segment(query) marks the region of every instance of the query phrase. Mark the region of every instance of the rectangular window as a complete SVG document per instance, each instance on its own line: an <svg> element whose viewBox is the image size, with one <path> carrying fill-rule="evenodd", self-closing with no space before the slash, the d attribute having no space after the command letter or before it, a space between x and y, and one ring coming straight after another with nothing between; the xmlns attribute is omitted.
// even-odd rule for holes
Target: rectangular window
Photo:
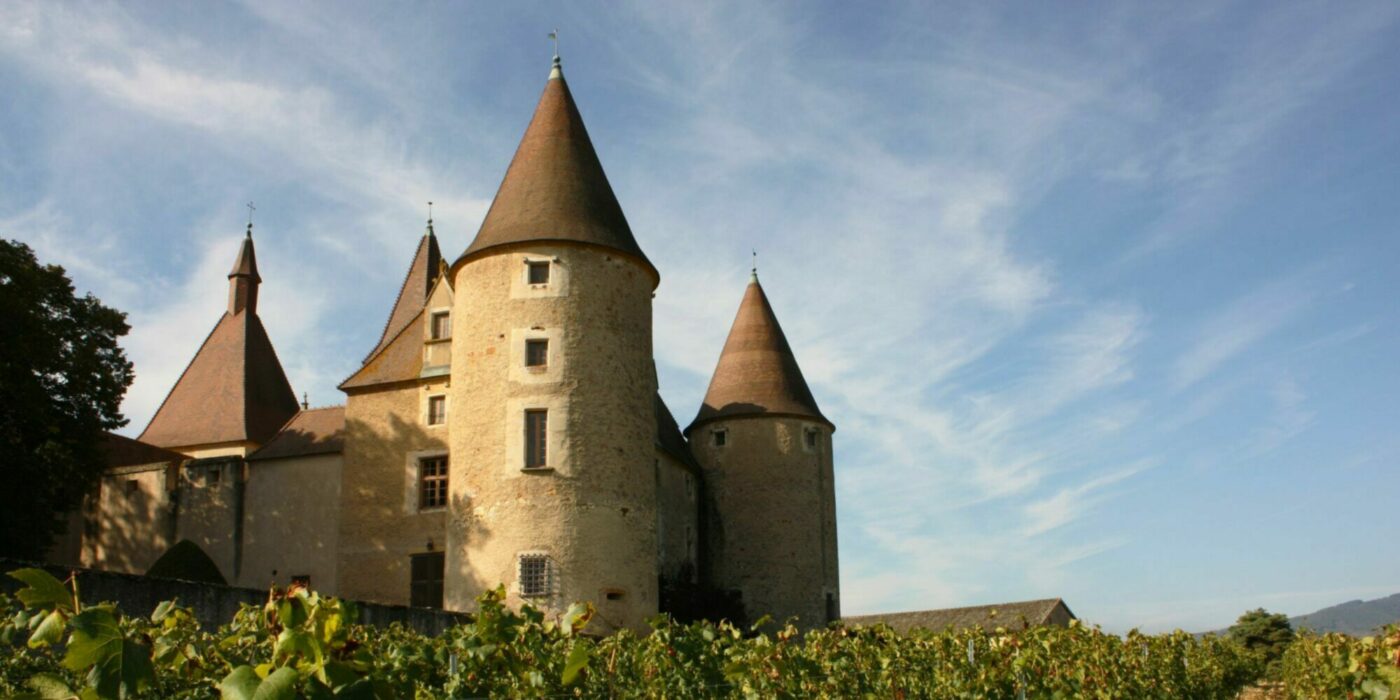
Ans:
<svg viewBox="0 0 1400 700"><path fill-rule="evenodd" d="M432 314L430 328L430 338L436 340L449 338L451 333L450 328L450 317L449 312L437 312Z"/></svg>
<svg viewBox="0 0 1400 700"><path fill-rule="evenodd" d="M551 569L549 557L543 554L525 554L519 556L519 580L520 596L525 597L540 597L549 595L551 586Z"/></svg>
<svg viewBox="0 0 1400 700"><path fill-rule="evenodd" d="M427 421L429 425L439 425L444 423L446 419L446 396L433 396L428 398L428 419Z"/></svg>
<svg viewBox="0 0 1400 700"><path fill-rule="evenodd" d="M423 510L446 507L448 497L448 461L446 457L433 457L419 460L419 509Z"/></svg>
<svg viewBox="0 0 1400 700"><path fill-rule="evenodd" d="M542 409L526 410L525 415L525 468L542 468L547 466L547 411Z"/></svg>
<svg viewBox="0 0 1400 700"><path fill-rule="evenodd" d="M527 262L528 272L528 283L532 285L548 284L550 280L550 263L546 261L534 262L536 261Z"/></svg>
<svg viewBox="0 0 1400 700"><path fill-rule="evenodd" d="M127 495L135 495L139 490L139 482L135 479L129 479L125 481L125 487Z"/></svg>
<svg viewBox="0 0 1400 700"><path fill-rule="evenodd" d="M805 432L805 437L806 447L810 450L816 450L818 443L818 431L815 429L807 429Z"/></svg>
<svg viewBox="0 0 1400 700"><path fill-rule="evenodd" d="M727 443L727 430L714 430L712 434L713 445L717 447L724 447Z"/></svg>
<svg viewBox="0 0 1400 700"><path fill-rule="evenodd" d="M531 339L526 341L525 352L525 363L527 367L545 367L548 363L548 339Z"/></svg>
<svg viewBox="0 0 1400 700"><path fill-rule="evenodd" d="M411 582L410 603L412 607L441 609L443 605L443 586L445 566L445 557L443 552L410 555Z"/></svg>

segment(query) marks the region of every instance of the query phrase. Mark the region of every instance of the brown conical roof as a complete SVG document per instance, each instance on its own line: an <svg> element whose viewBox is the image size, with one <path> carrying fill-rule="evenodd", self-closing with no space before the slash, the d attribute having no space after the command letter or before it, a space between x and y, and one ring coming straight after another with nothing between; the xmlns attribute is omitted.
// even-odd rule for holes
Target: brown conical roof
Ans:
<svg viewBox="0 0 1400 700"><path fill-rule="evenodd" d="M430 219L426 231L421 239L401 287L400 291L376 346L369 352L362 362L366 363L394 339L422 310L438 274L442 258Z"/></svg>
<svg viewBox="0 0 1400 700"><path fill-rule="evenodd" d="M251 239L245 238L230 279L232 297L241 289L251 302L245 305L231 303L230 310L221 317L139 438L143 442L165 448L174 448L216 443L247 441L262 443L277 432L300 408L267 334L256 312L256 289L258 280Z"/></svg>
<svg viewBox="0 0 1400 700"><path fill-rule="evenodd" d="M656 278L656 271L637 244L592 145L579 112L557 65L546 85L535 112L478 233L458 261L499 246L521 243L550 241L578 243L611 249L639 260Z"/></svg>
<svg viewBox="0 0 1400 700"><path fill-rule="evenodd" d="M733 416L778 415L811 418L832 425L820 412L769 302L755 274L751 279L740 305L699 413L686 432L707 421Z"/></svg>

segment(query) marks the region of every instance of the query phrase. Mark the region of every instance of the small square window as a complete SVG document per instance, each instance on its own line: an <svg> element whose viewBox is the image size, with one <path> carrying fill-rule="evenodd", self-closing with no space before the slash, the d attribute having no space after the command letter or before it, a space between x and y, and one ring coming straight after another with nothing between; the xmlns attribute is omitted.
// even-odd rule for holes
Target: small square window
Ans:
<svg viewBox="0 0 1400 700"><path fill-rule="evenodd" d="M727 445L727 430L720 429L722 430L716 430L712 432L712 442L715 447L723 447Z"/></svg>
<svg viewBox="0 0 1400 700"><path fill-rule="evenodd" d="M806 447L810 450L815 450L818 445L818 436L819 434L817 430L809 428L810 429L805 430L805 441Z"/></svg>
<svg viewBox="0 0 1400 700"><path fill-rule="evenodd" d="M451 334L450 325L450 313L445 311L433 313L431 317L430 332L430 338L436 340L449 338Z"/></svg>
<svg viewBox="0 0 1400 700"><path fill-rule="evenodd" d="M548 363L548 339L530 339L526 341L525 352L525 363L527 367L546 367Z"/></svg>
<svg viewBox="0 0 1400 700"><path fill-rule="evenodd" d="M448 499L448 461L446 457L434 457L420 460L419 465L419 510L423 510L446 507Z"/></svg>
<svg viewBox="0 0 1400 700"><path fill-rule="evenodd" d="M125 490L127 495L135 495L139 490L139 482L135 479L129 479L125 481Z"/></svg>
<svg viewBox="0 0 1400 700"><path fill-rule="evenodd" d="M547 411L542 409L526 410L525 415L525 468L543 468L547 466Z"/></svg>
<svg viewBox="0 0 1400 700"><path fill-rule="evenodd" d="M548 556L543 554L524 554L519 556L519 588L521 597L539 597L548 596L551 588L551 565Z"/></svg>
<svg viewBox="0 0 1400 700"><path fill-rule="evenodd" d="M550 263L546 261L531 261L527 263L528 271L528 283L532 285L539 285L548 284L550 280Z"/></svg>
<svg viewBox="0 0 1400 700"><path fill-rule="evenodd" d="M427 421L429 425L439 425L444 423L446 419L446 396L431 396L428 400L428 412Z"/></svg>

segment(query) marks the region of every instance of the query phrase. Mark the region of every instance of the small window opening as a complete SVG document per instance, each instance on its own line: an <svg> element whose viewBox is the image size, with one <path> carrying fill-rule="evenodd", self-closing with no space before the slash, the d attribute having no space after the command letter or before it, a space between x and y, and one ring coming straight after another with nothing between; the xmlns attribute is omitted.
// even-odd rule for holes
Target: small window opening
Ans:
<svg viewBox="0 0 1400 700"><path fill-rule="evenodd" d="M446 396L433 396L428 398L428 425L439 425L444 423L446 419Z"/></svg>
<svg viewBox="0 0 1400 700"><path fill-rule="evenodd" d="M209 468L206 478L206 485L216 485L220 482L221 474L221 468L217 466Z"/></svg>
<svg viewBox="0 0 1400 700"><path fill-rule="evenodd" d="M433 313L431 317L430 332L430 338L436 340L449 338L451 334L450 325L450 313L445 311Z"/></svg>
<svg viewBox="0 0 1400 700"><path fill-rule="evenodd" d="M545 367L548 363L548 339L530 339L526 341L525 363L527 367Z"/></svg>
<svg viewBox="0 0 1400 700"><path fill-rule="evenodd" d="M443 605L443 586L445 566L445 555L441 552L410 555L410 572L411 576L410 605L414 607L442 609Z"/></svg>
<svg viewBox="0 0 1400 700"><path fill-rule="evenodd" d="M542 409L525 410L525 468L543 468L547 466L547 411Z"/></svg>
<svg viewBox="0 0 1400 700"><path fill-rule="evenodd" d="M129 479L125 481L125 490L128 495L135 495L139 490L139 482L135 479Z"/></svg>
<svg viewBox="0 0 1400 700"><path fill-rule="evenodd" d="M828 591L825 595L826 621L829 623L838 619L839 615L838 607L835 595Z"/></svg>
<svg viewBox="0 0 1400 700"><path fill-rule="evenodd" d="M722 430L716 430L712 432L712 439L714 447L723 447L727 445L727 430L720 429Z"/></svg>
<svg viewBox="0 0 1400 700"><path fill-rule="evenodd" d="M815 450L818 445L818 430L809 428L805 432L805 439L807 449Z"/></svg>
<svg viewBox="0 0 1400 700"><path fill-rule="evenodd" d="M550 280L550 263L546 261L531 261L527 263L528 271L528 283L532 285L539 285L548 284Z"/></svg>
<svg viewBox="0 0 1400 700"><path fill-rule="evenodd" d="M419 506L421 510L446 507L448 498L448 461L446 457L432 457L419 460Z"/></svg>
<svg viewBox="0 0 1400 700"><path fill-rule="evenodd" d="M625 591L618 589L605 589L604 591L605 599L609 601L619 601L623 599L625 595Z"/></svg>
<svg viewBox="0 0 1400 700"><path fill-rule="evenodd" d="M525 597L542 597L548 595L551 587L551 569L549 557L543 554L527 554L519 556L519 580L520 596Z"/></svg>

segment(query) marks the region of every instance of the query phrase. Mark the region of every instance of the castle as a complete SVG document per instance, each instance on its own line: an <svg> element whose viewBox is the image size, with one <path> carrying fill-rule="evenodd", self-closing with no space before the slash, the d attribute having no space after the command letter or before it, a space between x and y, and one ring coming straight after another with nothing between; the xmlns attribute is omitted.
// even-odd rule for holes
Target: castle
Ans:
<svg viewBox="0 0 1400 700"><path fill-rule="evenodd" d="M229 583L255 588L301 580L320 590L352 599L469 611L479 593L504 583L509 604L527 603L557 614L576 601L592 601L602 629L637 628L658 611L677 611L692 598L735 601L746 612L818 626L840 617L831 422L821 414L755 274L746 288L703 404L683 433L658 394L652 343L652 299L661 277L634 237L595 153L556 57L538 106L475 239L454 262L443 259L429 219L379 340L355 373L341 383L345 405L313 409L298 402L257 314L259 278L250 226L229 276L228 307L138 440L109 436L109 470L63 549L76 564L142 574L177 542L197 545Z"/></svg>

